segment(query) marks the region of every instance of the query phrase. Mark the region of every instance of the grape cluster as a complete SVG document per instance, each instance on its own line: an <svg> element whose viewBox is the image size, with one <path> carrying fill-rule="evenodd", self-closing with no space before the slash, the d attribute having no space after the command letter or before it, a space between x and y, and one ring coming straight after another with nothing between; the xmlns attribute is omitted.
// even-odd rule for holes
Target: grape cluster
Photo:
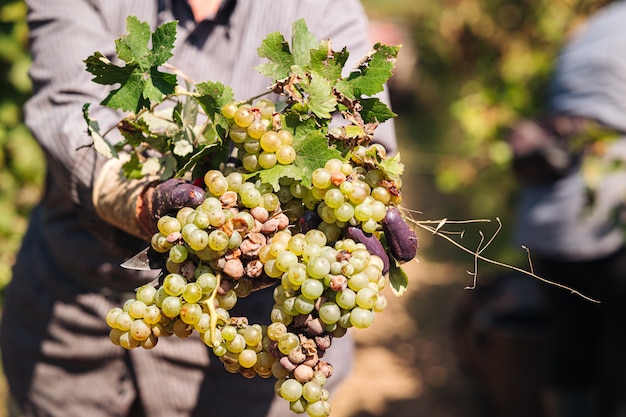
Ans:
<svg viewBox="0 0 626 417"><path fill-rule="evenodd" d="M220 169L209 170L203 177L206 193L205 201L196 208L186 207L171 215L161 217L151 241L152 248L167 258L164 274L158 286L145 285L137 289L134 298L110 310L106 318L112 342L128 349L138 347L153 348L161 336L189 337L195 330L229 371L248 377L276 378L276 393L289 402L292 411L315 417L327 417L330 412L325 381L332 373L332 366L323 359L334 338L344 336L349 328L366 328L372 324L375 313L385 310L388 301L381 292L386 287L389 261L380 241L388 208L398 206L401 200L399 179L392 180L371 161L385 158L385 149L378 145L355 146L344 160L332 159L312 173L311 188L289 178L282 178L279 191L255 178L254 172L275 166L292 164L296 157L292 132L282 128L273 103L261 99L252 105L229 103L221 109L229 124L228 134L234 145L239 163L221 164ZM229 312L240 299L257 290L273 286L274 305L267 325L248 323L247 318L231 317ZM378 250L366 240L360 241L353 236L372 236ZM347 229L360 231L348 234Z"/></svg>

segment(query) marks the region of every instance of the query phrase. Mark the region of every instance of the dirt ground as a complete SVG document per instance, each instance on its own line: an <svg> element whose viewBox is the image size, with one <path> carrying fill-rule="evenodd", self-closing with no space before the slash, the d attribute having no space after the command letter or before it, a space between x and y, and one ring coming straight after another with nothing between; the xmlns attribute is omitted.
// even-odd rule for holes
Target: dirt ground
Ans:
<svg viewBox="0 0 626 417"><path fill-rule="evenodd" d="M449 264L411 263L404 266L411 280L407 292L400 298L395 298L389 290L389 308L384 312L377 314L372 327L354 332L357 343L356 363L353 373L333 398L331 416L336 417L486 417L541 416L539 409L539 386L543 348L541 335L534 331L499 331L493 329L483 335L481 346L460 346L453 336L453 324L458 317L461 306L475 296L464 289L471 279L461 265ZM478 339L476 330L469 326L461 340L468 344ZM476 366L471 374L467 368L468 363Z"/></svg>

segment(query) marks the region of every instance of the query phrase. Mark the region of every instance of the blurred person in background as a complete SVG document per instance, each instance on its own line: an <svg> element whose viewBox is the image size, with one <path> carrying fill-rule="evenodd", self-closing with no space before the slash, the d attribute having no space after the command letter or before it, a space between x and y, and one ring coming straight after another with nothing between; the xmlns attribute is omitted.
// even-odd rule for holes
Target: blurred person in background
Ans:
<svg viewBox="0 0 626 417"><path fill-rule="evenodd" d="M597 304L555 286L543 286L548 293L550 342L547 374L546 410L549 417L610 417L626 415L626 250L624 246L624 203L626 199L626 11L626 2L621 1L606 6L588 19L574 34L558 57L548 93L546 113L540 119L519 121L508 138L515 156L514 169L522 185L517 224L517 242L529 248L533 269L539 276L566 286L601 302Z"/></svg>
<svg viewBox="0 0 626 417"><path fill-rule="evenodd" d="M148 245L145 218L153 221L173 206L160 211L139 203L151 192L167 197L168 189L144 182L118 182L120 172L108 169L105 158L96 152L86 131L81 106L92 102L92 115L105 130L119 121L123 115L95 105L108 95L106 88L93 82L82 61L98 50L113 59L115 51L114 40L124 33L126 18L131 15L149 23L152 30L164 22L178 20L178 31L172 63L195 81L219 81L233 88L237 101L265 92L271 82L253 69L262 62L255 52L268 33L278 31L290 39L292 23L302 17L317 39L332 39L335 50L346 46L351 55L346 68L350 68L370 49L367 18L359 1L281 0L238 1L120 0L27 0L34 93L25 109L27 124L46 155L47 171L44 197L33 213L6 292L0 337L3 364L10 391L13 416L101 417L266 416L289 416L288 403L274 395L274 380L230 375L199 338L163 338L155 349L126 351L110 342L105 317L108 310L131 297L135 288L154 280L156 272L124 270L120 264ZM328 386L331 390L348 374L352 361L353 342L347 337L336 340L326 359L336 367ZM270 294L254 293L235 312L259 323L267 323L273 300ZM393 153L396 149L393 121L378 128L379 140ZM187 191L190 206L203 197L203 191L181 181L175 185Z"/></svg>

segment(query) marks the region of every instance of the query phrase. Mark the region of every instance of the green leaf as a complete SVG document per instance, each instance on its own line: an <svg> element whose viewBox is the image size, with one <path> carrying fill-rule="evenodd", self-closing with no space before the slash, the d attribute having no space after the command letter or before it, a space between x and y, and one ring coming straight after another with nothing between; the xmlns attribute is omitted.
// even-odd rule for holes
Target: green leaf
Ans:
<svg viewBox="0 0 626 417"><path fill-rule="evenodd" d="M304 19L300 19L292 24L292 49L294 64L299 65L309 65L311 58L311 50L318 47L320 43L313 34L310 33Z"/></svg>
<svg viewBox="0 0 626 417"><path fill-rule="evenodd" d="M390 177L400 177L403 173L404 169L404 165L400 161L400 153L397 153L391 157L383 158L378 164L381 169Z"/></svg>
<svg viewBox="0 0 626 417"><path fill-rule="evenodd" d="M173 138L173 145L174 143L173 151L174 155L183 157L188 155L192 153L194 149L190 136L191 132L186 128L178 134Z"/></svg>
<svg viewBox="0 0 626 417"><path fill-rule="evenodd" d="M301 181L304 186L311 187L311 177L312 173L315 169L323 167L328 160L334 158L341 159L341 153L336 149L329 146L327 138L312 119L305 120L301 122L297 115L292 114L285 118L286 125L290 127L295 131L293 147L296 151L296 158L294 163L302 172L302 177Z"/></svg>
<svg viewBox="0 0 626 417"><path fill-rule="evenodd" d="M298 181L302 181L305 175L304 170L298 166L294 165L280 165L278 164L269 169L265 169L258 172L259 178L263 183L269 184L273 187L274 191L278 191L281 187L279 182L281 178L286 177L291 178Z"/></svg>
<svg viewBox="0 0 626 417"><path fill-rule="evenodd" d="M256 67L257 71L266 76L276 80L284 79L289 75L291 66L295 63L294 58L290 51L289 46L282 34L278 32L272 32L262 42L261 46L257 49L259 57L268 59L270 61Z"/></svg>
<svg viewBox="0 0 626 417"><path fill-rule="evenodd" d="M115 40L117 56L127 64L123 67L115 65L98 52L87 58L85 62L87 70L95 76L93 81L101 84L110 85L121 84L118 88L112 91L100 104L116 109L137 112L143 108L149 107L151 102L161 103L164 95L172 94L177 84L175 75L161 72L157 69L171 57L176 34L176 22L168 22L157 28L154 34L151 33L148 23L139 21L135 16L129 16L126 21L128 33ZM149 49L151 34L153 49Z"/></svg>
<svg viewBox="0 0 626 417"><path fill-rule="evenodd" d="M351 72L347 79L338 84L342 93L349 97L371 96L383 91L384 85L392 75L392 71L394 67L397 55L400 48L399 46L390 46L377 43L372 50L359 65L356 71Z"/></svg>
<svg viewBox="0 0 626 417"><path fill-rule="evenodd" d="M90 118L89 111L90 103L83 104L83 116L87 124L87 129L88 133L92 138L94 142L94 146L96 150L103 155L108 158L117 158L118 154L114 146L109 143L100 132L99 125L97 121Z"/></svg>
<svg viewBox="0 0 626 417"><path fill-rule="evenodd" d="M349 54L345 48L339 52L333 52L329 41L323 41L319 47L310 51L311 58L310 63L311 70L321 75L332 83L336 83L337 80L341 79L343 69L348 58Z"/></svg>
<svg viewBox="0 0 626 417"><path fill-rule="evenodd" d="M388 106L377 98L364 98L360 100L362 107L360 113L365 123L376 123L374 122L382 123L389 119L393 118L397 116Z"/></svg>
<svg viewBox="0 0 626 417"><path fill-rule="evenodd" d="M136 153L131 153L128 161L124 163L122 167L124 173L127 178L134 179L139 179L143 177L142 170L142 165Z"/></svg>
<svg viewBox="0 0 626 417"><path fill-rule="evenodd" d="M402 268L396 259L392 257L390 260L389 279L390 284L393 294L397 297L402 296L406 290L408 286L408 276Z"/></svg>
<svg viewBox="0 0 626 417"><path fill-rule="evenodd" d="M337 104L337 100L334 94L330 82L315 72L311 74L311 79L308 85L303 85L303 89L309 95L307 99L310 111L320 118L326 119L330 119L332 116L331 112L335 110Z"/></svg>
<svg viewBox="0 0 626 417"><path fill-rule="evenodd" d="M218 114L224 105L234 100L234 95L232 89L219 82L204 82L196 85L198 95L194 97L198 101L209 118L212 119Z"/></svg>

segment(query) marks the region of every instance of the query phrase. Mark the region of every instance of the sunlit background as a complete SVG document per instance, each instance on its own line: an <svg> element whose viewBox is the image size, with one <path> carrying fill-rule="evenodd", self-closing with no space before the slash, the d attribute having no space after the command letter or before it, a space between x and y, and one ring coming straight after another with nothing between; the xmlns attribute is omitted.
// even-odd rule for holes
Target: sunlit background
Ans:
<svg viewBox="0 0 626 417"><path fill-rule="evenodd" d="M519 117L530 116L541 111L545 87L556 53L568 35L587 15L607 2L590 0L531 0L523 2L510 0L364 0L364 4L372 20L372 41L403 45L390 85L402 158L406 166L404 181L404 207L413 210L415 220L486 220L490 222L450 226L450 230L465 231L461 244L472 251L498 232L483 255L504 263L525 267L526 254L512 243L510 231L514 216L516 185L510 171L510 153L502 137L503 130ZM531 416L538 397L533 385L541 376L541 333L530 325L523 330L500 329L489 322L491 304L500 293L492 288L493 278L507 273L507 269L481 262L451 243L418 228L420 243L419 261L406 265L411 279L407 293L376 318L373 328L355 333L358 341L357 361L352 377L333 401L333 417L426 416L432 417ZM44 170L42 154L22 123L22 106L29 94L26 7L22 1L3 0L0 13L0 289L11 279L10 269L27 223L26 217L40 195ZM529 279L500 291L514 291L513 299L535 314L542 306ZM472 285L476 271L476 291L464 289ZM0 402L4 396L4 383L0 388ZM0 417L5 415L0 403Z"/></svg>

